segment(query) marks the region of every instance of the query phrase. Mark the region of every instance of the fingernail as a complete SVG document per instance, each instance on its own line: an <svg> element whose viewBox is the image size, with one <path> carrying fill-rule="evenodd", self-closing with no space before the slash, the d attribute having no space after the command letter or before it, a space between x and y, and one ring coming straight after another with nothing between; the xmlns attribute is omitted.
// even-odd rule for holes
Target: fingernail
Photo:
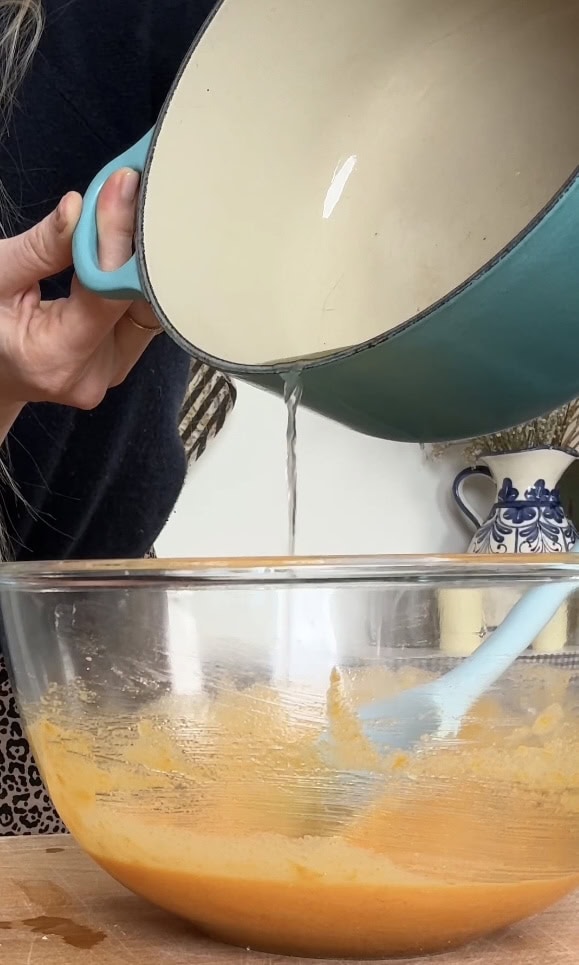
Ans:
<svg viewBox="0 0 579 965"><path fill-rule="evenodd" d="M138 173L132 170L127 169L123 174L120 190L122 199L129 203L135 200L137 193L140 179Z"/></svg>

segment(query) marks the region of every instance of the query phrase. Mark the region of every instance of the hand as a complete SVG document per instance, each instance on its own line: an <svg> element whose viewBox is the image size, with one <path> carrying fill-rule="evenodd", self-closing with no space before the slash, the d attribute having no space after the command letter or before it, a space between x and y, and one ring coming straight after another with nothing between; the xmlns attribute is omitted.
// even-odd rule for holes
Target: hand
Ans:
<svg viewBox="0 0 579 965"><path fill-rule="evenodd" d="M69 298L42 302L38 282L69 267L72 262L71 242L82 207L80 195L73 193L65 196L55 211L32 229L16 237L0 241L0 429L3 413L18 411L27 402L50 401L85 409L97 407L109 388L122 382L159 329L157 321L146 304L106 300L83 289L75 276ZM99 259L103 270L115 270L131 257L138 175L127 168L113 175L102 189L97 211L100 242ZM138 328L127 315L128 309L136 322L151 329L151 334Z"/></svg>

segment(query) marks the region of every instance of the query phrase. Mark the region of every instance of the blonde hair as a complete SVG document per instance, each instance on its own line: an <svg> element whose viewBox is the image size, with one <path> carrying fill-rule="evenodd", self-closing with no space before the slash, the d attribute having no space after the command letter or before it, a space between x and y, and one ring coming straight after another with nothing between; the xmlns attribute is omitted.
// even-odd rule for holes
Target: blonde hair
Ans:
<svg viewBox="0 0 579 965"><path fill-rule="evenodd" d="M15 94L29 65L37 46L42 32L44 20L42 0L0 0L0 112L5 124L9 116Z"/></svg>
<svg viewBox="0 0 579 965"><path fill-rule="evenodd" d="M44 20L42 0L0 0L0 135L5 131L17 90L29 66L41 36ZM0 500L0 560L6 559L10 554L10 542L6 529ZM0 458L0 489L5 486L10 488L20 497L18 489L3 458ZM10 217L10 200L0 183L0 207L4 226ZM4 228L0 228L0 236L4 236Z"/></svg>

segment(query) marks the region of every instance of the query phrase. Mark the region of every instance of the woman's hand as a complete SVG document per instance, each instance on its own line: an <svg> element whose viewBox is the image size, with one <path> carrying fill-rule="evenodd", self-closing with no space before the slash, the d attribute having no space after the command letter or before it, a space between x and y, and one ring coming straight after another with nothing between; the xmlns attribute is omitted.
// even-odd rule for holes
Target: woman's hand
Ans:
<svg viewBox="0 0 579 965"><path fill-rule="evenodd" d="M122 382L159 329L155 317L145 304L106 300L90 293L74 278L69 298L44 302L40 300L39 282L69 267L72 262L71 243L82 205L80 196L73 193L64 197L55 211L32 229L16 237L0 241L0 436L26 402L50 401L85 409L95 408L110 388ZM115 270L131 257L136 197L139 179L135 172L125 169L112 176L102 190L97 211L100 245L100 265L105 270ZM137 326L151 328L150 333Z"/></svg>

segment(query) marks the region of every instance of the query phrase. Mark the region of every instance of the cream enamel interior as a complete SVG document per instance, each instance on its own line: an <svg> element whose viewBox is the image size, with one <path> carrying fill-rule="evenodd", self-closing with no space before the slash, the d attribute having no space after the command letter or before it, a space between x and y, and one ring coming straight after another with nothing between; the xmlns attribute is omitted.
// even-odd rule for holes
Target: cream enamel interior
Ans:
<svg viewBox="0 0 579 965"><path fill-rule="evenodd" d="M579 157L579 0L264 0L225 0L182 74L159 133L150 170L143 216L144 254L151 287L165 316L185 339L211 356L244 365L258 365L336 351L389 331L453 290L511 241L548 202L576 167Z"/></svg>

